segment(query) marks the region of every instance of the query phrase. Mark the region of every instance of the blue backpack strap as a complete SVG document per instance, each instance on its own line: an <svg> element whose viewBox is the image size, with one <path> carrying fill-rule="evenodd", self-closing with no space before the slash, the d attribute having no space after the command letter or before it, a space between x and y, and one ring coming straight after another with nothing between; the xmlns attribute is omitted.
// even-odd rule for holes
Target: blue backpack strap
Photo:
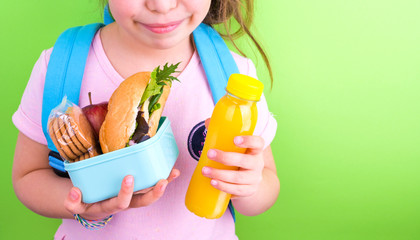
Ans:
<svg viewBox="0 0 420 240"><path fill-rule="evenodd" d="M42 110L42 127L50 150L58 152L48 133L48 118L52 109L61 103L65 94L68 100L78 105L79 98L81 83L88 54L93 37L99 28L104 25L100 23L96 23L80 27L71 28L62 33L57 40L52 51L48 65L45 81L44 90ZM54 157L50 155L50 165L56 169L64 171L64 167L62 161L57 161Z"/></svg>
<svg viewBox="0 0 420 240"><path fill-rule="evenodd" d="M234 73L239 73L238 68L229 49L219 33L210 26L202 23L194 30L193 35L195 44L203 66L213 97L215 105L221 97L223 97L226 93L225 89L230 75ZM228 207L235 222L236 220L235 212L232 201L230 201Z"/></svg>
<svg viewBox="0 0 420 240"><path fill-rule="evenodd" d="M195 29L193 33L195 44L209 83L213 97L215 103L226 94L225 90L229 76L234 73L240 73L230 51L219 33L210 26L202 23Z"/></svg>

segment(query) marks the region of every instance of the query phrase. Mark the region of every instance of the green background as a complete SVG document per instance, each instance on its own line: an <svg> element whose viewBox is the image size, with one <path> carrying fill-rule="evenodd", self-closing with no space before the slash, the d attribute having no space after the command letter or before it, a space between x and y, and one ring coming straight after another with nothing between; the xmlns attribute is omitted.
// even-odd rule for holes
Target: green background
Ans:
<svg viewBox="0 0 420 240"><path fill-rule="evenodd" d="M271 57L275 81L271 92L267 86L266 93L270 108L278 122L277 134L272 146L282 187L277 203L267 212L255 217L237 216L237 234L242 239L420 239L420 27L420 0L291 0L258 0L256 4L256 32ZM68 27L100 21L100 11L95 0L64 1L60 0L28 1L3 1L0 17L0 76L3 86L0 102L2 110L1 127L1 146L3 159L0 170L1 204L0 239L51 239L61 220L40 217L24 207L14 195L11 180L11 168L17 132L11 121L12 114L16 110L33 65L43 49L51 47L59 34ZM241 42L257 65L260 78L269 86L269 81L262 60L253 54L247 43Z"/></svg>

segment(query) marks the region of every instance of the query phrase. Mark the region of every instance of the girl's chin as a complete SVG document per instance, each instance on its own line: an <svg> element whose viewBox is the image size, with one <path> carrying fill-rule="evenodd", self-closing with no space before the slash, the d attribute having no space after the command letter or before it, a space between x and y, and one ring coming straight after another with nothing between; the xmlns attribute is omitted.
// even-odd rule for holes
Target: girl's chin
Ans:
<svg viewBox="0 0 420 240"><path fill-rule="evenodd" d="M151 39L151 41L149 41L149 46L159 50L167 50L177 48L181 49L185 49L185 47L182 47L184 43L185 44L192 44L190 43L190 39L189 37L185 39L179 39L171 37L170 38L158 39Z"/></svg>

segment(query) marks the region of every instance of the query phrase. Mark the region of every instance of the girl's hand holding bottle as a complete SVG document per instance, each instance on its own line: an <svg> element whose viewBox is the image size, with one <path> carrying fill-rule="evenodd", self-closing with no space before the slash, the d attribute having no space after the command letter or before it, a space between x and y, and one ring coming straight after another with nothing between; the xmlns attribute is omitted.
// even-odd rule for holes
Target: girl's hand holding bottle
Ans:
<svg viewBox="0 0 420 240"><path fill-rule="evenodd" d="M224 170L208 167L203 167L202 170L203 175L211 179L211 185L217 189L227 193L232 194L232 199L242 197L249 197L256 193L262 180L264 165L263 151L264 145L264 141L262 137L256 136L237 136L234 140L235 145L238 147L247 149L245 153L227 152L215 149L210 149L207 153L207 157L212 160L223 164L227 166L238 167L238 170ZM206 122L206 126L208 126L209 118Z"/></svg>
<svg viewBox="0 0 420 240"><path fill-rule="evenodd" d="M221 217L225 213L232 195L235 199L231 202L239 212L248 215L256 215L273 203L260 199L273 199L272 195L277 184L270 184L276 180L274 163L271 152L271 148L264 149L264 141L262 137L252 135L256 126L258 115L256 102L260 100L263 90L263 84L256 79L243 74L232 74L227 82L226 93L216 104L211 117L211 123L207 119L206 124L208 129L201 156L192 176L186 195L185 202L187 208L198 216L212 219ZM255 203L263 207L258 209L252 207Z"/></svg>
<svg viewBox="0 0 420 240"><path fill-rule="evenodd" d="M135 208L148 206L158 200L163 194L168 184L169 183L180 175L180 171L177 169L172 169L168 179L161 179L154 187L133 193L134 183L135 179L130 175L125 177L122 182L120 191L117 197L116 197L96 203L88 204L81 202L82 196L80 191L77 187L72 187L64 202L65 207L71 214L78 214L85 219L93 220L106 218L108 216L130 208Z"/></svg>

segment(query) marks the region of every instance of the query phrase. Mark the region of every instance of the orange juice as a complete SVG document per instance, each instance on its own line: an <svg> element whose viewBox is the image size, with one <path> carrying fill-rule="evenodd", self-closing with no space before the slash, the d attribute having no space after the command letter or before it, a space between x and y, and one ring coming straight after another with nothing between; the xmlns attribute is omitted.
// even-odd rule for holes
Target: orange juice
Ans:
<svg viewBox="0 0 420 240"><path fill-rule="evenodd" d="M192 176L186 196L185 203L187 208L192 212L201 217L212 219L221 217L227 208L231 195L214 188L210 183L211 179L203 176L201 171L204 166L220 169L237 170L237 167L228 166L214 161L207 158L207 151L210 149L216 149L228 152L235 152L244 153L246 149L237 147L234 143L234 137L242 135L252 135L257 121L257 108L256 103L259 99L262 93L263 87L262 83L255 79L241 74L232 74L228 82L227 89L227 94L218 101L213 111L208 129L204 147L197 166Z"/></svg>

